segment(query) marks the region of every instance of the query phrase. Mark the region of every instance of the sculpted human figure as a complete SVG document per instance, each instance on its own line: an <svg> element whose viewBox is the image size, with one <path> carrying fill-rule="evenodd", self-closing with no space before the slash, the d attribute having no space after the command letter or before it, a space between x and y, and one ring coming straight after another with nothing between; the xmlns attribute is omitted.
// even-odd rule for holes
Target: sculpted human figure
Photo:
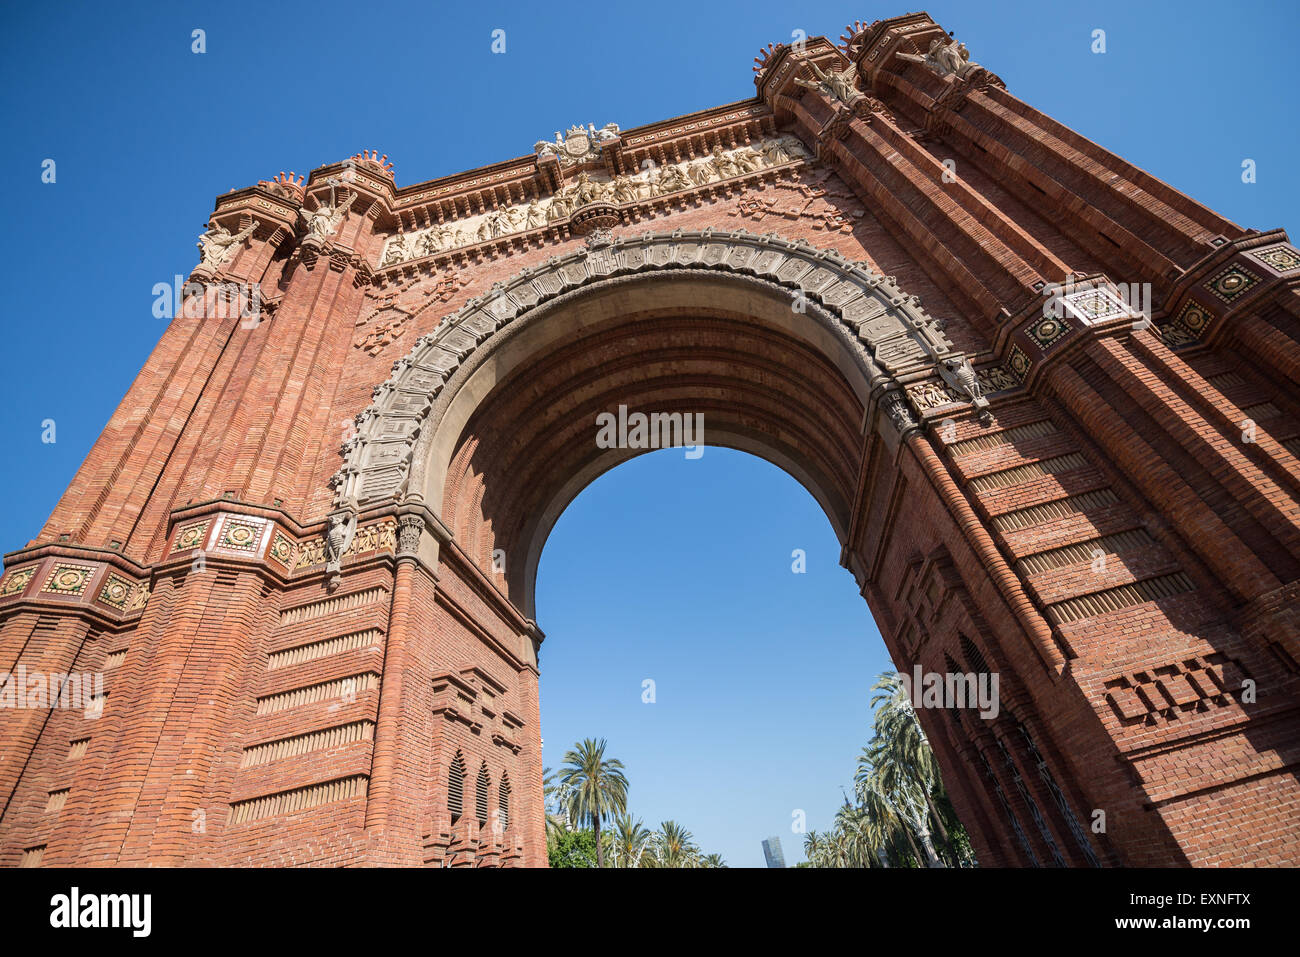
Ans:
<svg viewBox="0 0 1300 957"><path fill-rule="evenodd" d="M714 170L708 161L704 160L692 164L689 168L689 176L691 181L696 185L704 185L710 182L714 176Z"/></svg>
<svg viewBox="0 0 1300 957"><path fill-rule="evenodd" d="M390 244L386 252L381 266L386 266L398 263L410 258L410 253L407 247L405 235L397 235Z"/></svg>
<svg viewBox="0 0 1300 957"><path fill-rule="evenodd" d="M547 222L554 222L568 217L572 210L572 202L567 192L569 186L555 195L547 209Z"/></svg>
<svg viewBox="0 0 1300 957"><path fill-rule="evenodd" d="M525 224L526 228L534 228L546 225L546 218L545 211L537 200L533 200L526 209L524 216Z"/></svg>
<svg viewBox="0 0 1300 957"><path fill-rule="evenodd" d="M542 140L536 142L534 148L535 152L540 156L556 156L563 149L564 143L560 132L555 132L555 141L553 142Z"/></svg>
<svg viewBox="0 0 1300 957"><path fill-rule="evenodd" d="M803 154L801 145L792 137L786 135L764 144L762 153L768 165L781 165L792 161Z"/></svg>
<svg viewBox="0 0 1300 957"><path fill-rule="evenodd" d="M664 168L658 180L658 190L661 195L689 188L691 184L678 166L669 166Z"/></svg>
<svg viewBox="0 0 1300 957"><path fill-rule="evenodd" d="M249 226L237 234L233 234L220 224L212 224L207 231L199 237L198 247L201 255L201 265L212 267L220 266L227 258L231 251L246 240L260 225L260 221L254 220Z"/></svg>
<svg viewBox="0 0 1300 957"><path fill-rule="evenodd" d="M581 172L575 184L575 200L574 209L605 198L605 190L601 183L591 180L587 172Z"/></svg>
<svg viewBox="0 0 1300 957"><path fill-rule="evenodd" d="M310 212L300 209L299 214L306 226L307 238L323 244L335 231L342 219L346 211L346 204L341 202L336 205L322 205Z"/></svg>
<svg viewBox="0 0 1300 957"><path fill-rule="evenodd" d="M935 37L925 55L901 52L897 54L900 58L925 65L941 76L954 75L960 78L965 77L980 65L970 60L970 54L965 44L954 39L946 40Z"/></svg>
<svg viewBox="0 0 1300 957"><path fill-rule="evenodd" d="M715 147L708 161L720 180L740 174L740 170L735 161L723 151L722 146L715 146Z"/></svg>
<svg viewBox="0 0 1300 957"><path fill-rule="evenodd" d="M763 166L763 156L753 146L746 146L735 150L732 154L733 161L742 173L751 173L760 170Z"/></svg>
<svg viewBox="0 0 1300 957"><path fill-rule="evenodd" d="M615 203L625 203L632 202L639 198L637 184L630 176L621 175L614 180L613 187L613 196Z"/></svg>
<svg viewBox="0 0 1300 957"><path fill-rule="evenodd" d="M856 87L854 82L856 67L852 65L840 72L824 72L814 62L808 61L816 80L805 80L795 76L794 83L818 91L830 98L851 106L864 95Z"/></svg>
<svg viewBox="0 0 1300 957"><path fill-rule="evenodd" d="M489 215L479 229L479 239L497 238L509 234L517 229L520 213L513 209L500 209Z"/></svg>

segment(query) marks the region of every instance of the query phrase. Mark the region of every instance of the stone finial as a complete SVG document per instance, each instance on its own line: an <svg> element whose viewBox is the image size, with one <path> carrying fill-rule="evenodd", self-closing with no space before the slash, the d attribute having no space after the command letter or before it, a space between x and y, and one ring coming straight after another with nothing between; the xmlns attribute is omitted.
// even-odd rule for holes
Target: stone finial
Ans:
<svg viewBox="0 0 1300 957"><path fill-rule="evenodd" d="M364 165L391 179L395 178L394 166L388 159L387 154L380 156L377 150L364 150L351 156L350 160L355 165Z"/></svg>

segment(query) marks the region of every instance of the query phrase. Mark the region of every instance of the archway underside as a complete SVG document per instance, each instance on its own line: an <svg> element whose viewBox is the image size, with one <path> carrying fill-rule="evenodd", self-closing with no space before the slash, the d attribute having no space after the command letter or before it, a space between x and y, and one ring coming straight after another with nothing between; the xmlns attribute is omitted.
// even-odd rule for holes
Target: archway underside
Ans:
<svg viewBox="0 0 1300 957"><path fill-rule="evenodd" d="M790 472L814 494L843 543L850 519L854 485L863 454L862 405L842 374L814 349L783 332L756 324L750 317L715 310L689 315L649 311L631 314L562 344L516 369L484 399L463 432L446 478L441 516L458 541L486 573L492 571L494 550L505 552L507 594L529 618L533 613L533 585L538 558L552 525L569 502L596 476L646 449L598 447L596 419L601 413L638 412L702 417L705 444L732 447L758 454Z"/></svg>

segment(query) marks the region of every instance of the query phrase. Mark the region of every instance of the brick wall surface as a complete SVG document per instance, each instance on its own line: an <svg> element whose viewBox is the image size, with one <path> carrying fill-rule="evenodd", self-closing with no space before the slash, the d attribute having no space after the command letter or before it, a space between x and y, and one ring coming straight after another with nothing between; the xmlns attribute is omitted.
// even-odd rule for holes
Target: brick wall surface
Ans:
<svg viewBox="0 0 1300 957"><path fill-rule="evenodd" d="M7 554L0 586L0 687L28 703L15 675L98 675L105 696L70 707L7 707L0 722L0 865L15 866L40 846L44 865L278 865L545 866L537 654L544 635L531 616L537 553L557 515L586 482L629 454L594 446L592 416L618 408L702 414L715 441L764 454L796 475L825 507L867 604L899 668L998 672L1002 711L991 721L967 711L921 711L949 789L983 863L1014 865L1275 865L1300 863L1296 773L1300 733L1300 256L1283 233L1242 229L1021 102L982 66L953 76L897 53L924 52L941 28L921 13L870 24L843 40L769 51L756 67L756 99L631 131L574 165L541 156L405 188L372 156L317 169L305 184L267 183L220 197L213 221L256 232L221 264L196 270L208 314L220 284L258 283L265 305L260 322L202 314L174 319L36 540ZM716 231L723 254L747 262L746 230L825 253L844 284L855 264L897 284L891 317L914 295L984 382L985 411L922 360L888 373L883 348L826 293L801 310L794 284L712 260L654 268L586 286L471 339L426 395L376 387L410 372L419 345L469 320L502 282L559 268L553 258L607 248L595 224L632 251L643 233ZM546 197L578 178L699 162L783 135L803 143L804 155L695 180L677 193L590 206L423 258L385 263L390 239ZM299 232L296 210L318 208L344 173L346 217L323 241ZM348 470L382 468L392 455L406 481L378 499L349 499ZM859 94L846 98L793 83L812 63L856 71ZM1149 287L1149 323L1087 297L1132 283ZM371 420L400 423L382 403L406 401L421 430L376 439ZM1043 292L1070 280L1083 296L1052 325ZM454 814L448 786L453 767L465 767L463 806Z"/></svg>

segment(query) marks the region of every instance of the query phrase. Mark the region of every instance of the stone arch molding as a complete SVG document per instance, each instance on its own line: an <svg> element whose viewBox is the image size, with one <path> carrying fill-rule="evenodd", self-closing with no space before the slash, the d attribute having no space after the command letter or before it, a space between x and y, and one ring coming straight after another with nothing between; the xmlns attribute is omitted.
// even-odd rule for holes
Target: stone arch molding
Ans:
<svg viewBox="0 0 1300 957"><path fill-rule="evenodd" d="M707 230L646 233L633 237L592 236L585 247L552 257L494 285L489 295L472 299L419 340L408 354L394 363L391 377L373 390L373 403L356 417L357 433L340 448L346 462L330 481L335 493L335 515L345 522L362 509L405 499L412 476L413 459L437 426L430 415L450 378L498 331L546 312L540 307L561 297L632 275L679 270L705 270L763 281L797 304L800 294L822 308L806 310L828 314L856 344L867 382L887 387L882 404L900 430L916 424L915 412L896 378L922 371L937 372L957 394L981 411L988 405L968 358L953 348L940 326L921 306L920 298L903 291L892 276L882 276L836 252L773 234Z"/></svg>

